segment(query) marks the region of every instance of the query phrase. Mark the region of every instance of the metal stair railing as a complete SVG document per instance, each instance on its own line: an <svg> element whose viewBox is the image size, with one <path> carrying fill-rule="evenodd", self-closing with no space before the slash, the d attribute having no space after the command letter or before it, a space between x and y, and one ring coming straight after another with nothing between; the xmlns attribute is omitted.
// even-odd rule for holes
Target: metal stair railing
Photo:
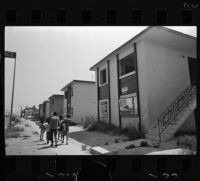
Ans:
<svg viewBox="0 0 200 181"><path fill-rule="evenodd" d="M173 101L173 103L169 105L165 111L161 113L157 120L158 129L159 133L159 142L161 142L161 136L164 131L171 123L176 121L176 117L184 108L188 107L189 103L191 100L196 94L196 86L194 85L192 85L188 87Z"/></svg>

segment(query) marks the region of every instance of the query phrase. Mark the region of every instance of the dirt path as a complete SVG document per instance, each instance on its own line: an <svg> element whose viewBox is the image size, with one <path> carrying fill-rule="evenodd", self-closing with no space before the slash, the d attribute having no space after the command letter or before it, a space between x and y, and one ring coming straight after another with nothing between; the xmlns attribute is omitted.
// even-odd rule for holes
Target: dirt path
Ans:
<svg viewBox="0 0 200 181"><path fill-rule="evenodd" d="M78 142L77 141L70 138L69 139L69 145L63 145L59 142L58 141L58 146L57 148L53 147L50 146L50 144L46 144L46 139L43 140L45 141L40 141L39 138L39 127L33 122L29 120L22 119L21 126L24 127L24 131L19 134L21 135L17 138L7 138L5 141L7 146L6 147L6 155L89 155L91 154L87 151L83 151L82 148L82 143ZM72 130L70 131L78 131L82 128L75 127L70 129ZM44 138L46 138L46 135L44 135Z"/></svg>

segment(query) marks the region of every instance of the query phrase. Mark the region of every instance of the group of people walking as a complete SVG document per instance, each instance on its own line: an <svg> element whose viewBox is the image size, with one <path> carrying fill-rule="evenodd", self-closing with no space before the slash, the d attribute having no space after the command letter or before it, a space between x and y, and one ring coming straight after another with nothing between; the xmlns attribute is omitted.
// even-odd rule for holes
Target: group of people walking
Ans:
<svg viewBox="0 0 200 181"><path fill-rule="evenodd" d="M69 115L62 117L64 116L59 116L58 118L56 111L55 113L54 111L53 116L46 120L46 124L43 122L41 122L40 129L40 138L41 142L43 140L43 136L46 130L46 135L47 143L48 145L50 140L51 142L51 146L53 146L54 141L57 148L57 143L60 138L61 138L61 142L64 143L64 139L66 136L66 144L68 144L68 139L69 127L70 117Z"/></svg>

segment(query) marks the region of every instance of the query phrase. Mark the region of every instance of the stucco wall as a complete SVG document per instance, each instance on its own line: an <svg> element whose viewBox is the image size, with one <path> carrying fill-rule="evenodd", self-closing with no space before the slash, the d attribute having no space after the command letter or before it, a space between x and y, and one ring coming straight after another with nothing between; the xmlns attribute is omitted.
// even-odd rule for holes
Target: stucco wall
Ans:
<svg viewBox="0 0 200 181"><path fill-rule="evenodd" d="M43 105L44 104L40 105L39 110L39 114L40 118L43 118L44 114L43 109Z"/></svg>
<svg viewBox="0 0 200 181"><path fill-rule="evenodd" d="M50 118L50 102L46 102L45 105L45 118L46 120L49 116Z"/></svg>
<svg viewBox="0 0 200 181"><path fill-rule="evenodd" d="M117 84L118 86L117 77L117 65L116 56L113 56L110 60L110 90L111 106L111 123L115 125L119 126L119 121L118 104L118 88Z"/></svg>
<svg viewBox="0 0 200 181"><path fill-rule="evenodd" d="M52 106L52 97L50 100L50 112L52 115L53 112L57 112L58 115L62 115L63 113L63 109L64 97L55 96L57 97L53 97L54 101L54 103Z"/></svg>
<svg viewBox="0 0 200 181"><path fill-rule="evenodd" d="M187 57L189 55L195 57L195 52L182 52L160 44L148 41L144 41L137 43L138 68L139 76L139 82L140 98L141 110L142 126L145 133L149 127L149 125L156 121L158 116L174 101L176 97L180 95L184 89L190 85L189 73ZM181 57L184 55L186 58Z"/></svg>
<svg viewBox="0 0 200 181"><path fill-rule="evenodd" d="M81 122L81 120L84 120L86 116L92 117L95 119L97 119L97 90L95 84L85 83L79 83L77 82L73 84L73 89L74 93L72 97L71 98L71 107L73 107L73 114L72 121L79 122Z"/></svg>
<svg viewBox="0 0 200 181"><path fill-rule="evenodd" d="M181 126L178 130L179 131L188 131L188 132L192 131L196 131L195 116L194 112L192 112L185 122Z"/></svg>

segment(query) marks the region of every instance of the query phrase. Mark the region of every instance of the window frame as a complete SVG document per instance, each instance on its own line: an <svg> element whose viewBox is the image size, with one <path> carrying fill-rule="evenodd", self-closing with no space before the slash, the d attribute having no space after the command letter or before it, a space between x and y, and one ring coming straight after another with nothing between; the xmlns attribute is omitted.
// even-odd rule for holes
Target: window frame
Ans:
<svg viewBox="0 0 200 181"><path fill-rule="evenodd" d="M108 70L107 65L103 66L99 69L99 87L101 87L108 84ZM106 82L102 84L101 83L101 72L104 70L106 70Z"/></svg>
<svg viewBox="0 0 200 181"><path fill-rule="evenodd" d="M120 62L123 61L124 58L132 54L134 54L134 51L130 53L118 60L118 64L119 64L119 79L121 79L129 76L132 75L136 73L136 67L135 66L137 65L134 65L135 68L135 70L126 74L123 75L121 75L121 63ZM133 61L135 61L133 60ZM135 62L134 63L135 63Z"/></svg>

